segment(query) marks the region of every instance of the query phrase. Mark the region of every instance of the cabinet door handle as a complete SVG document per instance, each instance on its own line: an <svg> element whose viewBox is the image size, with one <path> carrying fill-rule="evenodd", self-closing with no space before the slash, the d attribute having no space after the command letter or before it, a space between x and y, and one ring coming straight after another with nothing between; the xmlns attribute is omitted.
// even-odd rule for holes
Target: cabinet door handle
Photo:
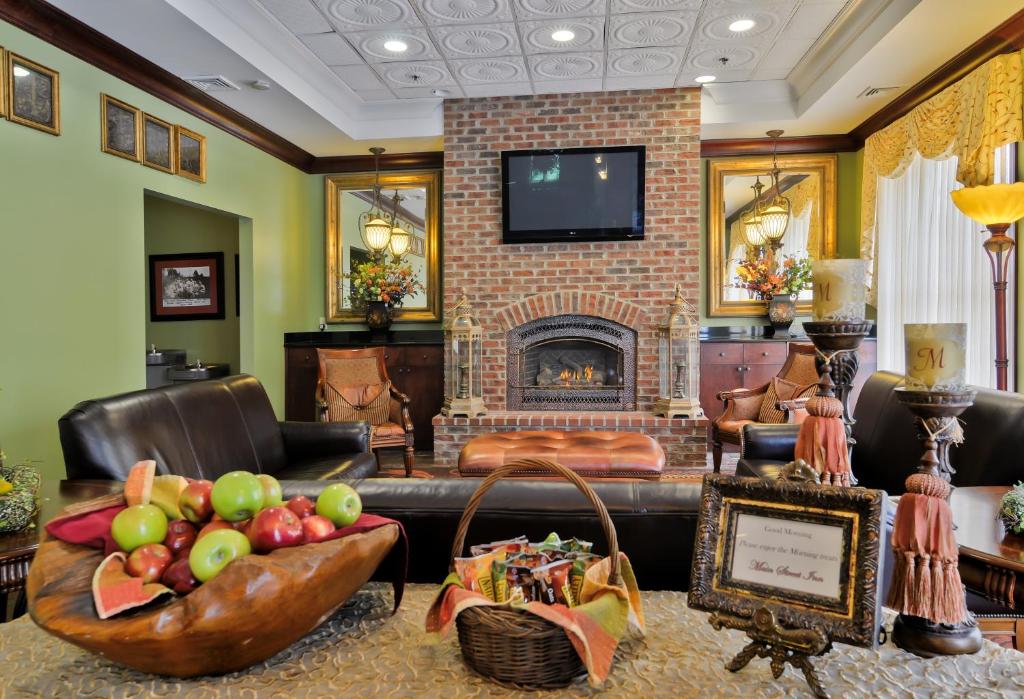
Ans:
<svg viewBox="0 0 1024 699"><path fill-rule="evenodd" d="M718 355L720 357L724 357L725 355L725 353L723 352L719 352Z"/></svg>
<svg viewBox="0 0 1024 699"><path fill-rule="evenodd" d="M763 357L767 357L768 356L768 352L765 351L761 353Z"/></svg>

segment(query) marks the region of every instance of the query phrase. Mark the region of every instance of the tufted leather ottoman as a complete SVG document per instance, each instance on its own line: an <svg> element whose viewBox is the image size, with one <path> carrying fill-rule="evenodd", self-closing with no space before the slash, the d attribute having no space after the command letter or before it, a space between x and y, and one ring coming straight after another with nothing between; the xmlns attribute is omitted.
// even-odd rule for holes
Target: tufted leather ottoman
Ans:
<svg viewBox="0 0 1024 699"><path fill-rule="evenodd" d="M665 454L661 447L653 438L639 433L607 431L519 431L494 433L475 437L466 444L460 453L458 467L461 476L485 476L503 464L525 458L542 458L557 462L584 476L591 477L614 477L658 479L665 464ZM550 475L547 471L524 470L519 476Z"/></svg>

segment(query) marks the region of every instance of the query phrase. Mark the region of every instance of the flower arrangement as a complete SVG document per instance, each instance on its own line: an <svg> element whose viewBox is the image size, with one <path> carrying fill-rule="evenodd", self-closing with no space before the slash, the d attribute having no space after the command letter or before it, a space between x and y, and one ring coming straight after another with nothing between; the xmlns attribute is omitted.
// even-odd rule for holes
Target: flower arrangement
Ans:
<svg viewBox="0 0 1024 699"><path fill-rule="evenodd" d="M737 268L737 276L733 287L745 289L760 300L770 300L773 296L787 294L797 295L811 284L811 271L809 259L786 256L780 270L775 271L768 258L741 261Z"/></svg>
<svg viewBox="0 0 1024 699"><path fill-rule="evenodd" d="M1018 535L1024 534L1024 483L1018 482L1013 488L1004 495L1001 501L998 515L1007 530Z"/></svg>
<svg viewBox="0 0 1024 699"><path fill-rule="evenodd" d="M389 308L400 307L406 297L424 289L423 284L417 278L411 267L396 261L377 260L357 264L352 272L344 274L345 279L350 281L350 301L354 307L361 307L371 302L380 301L387 303Z"/></svg>

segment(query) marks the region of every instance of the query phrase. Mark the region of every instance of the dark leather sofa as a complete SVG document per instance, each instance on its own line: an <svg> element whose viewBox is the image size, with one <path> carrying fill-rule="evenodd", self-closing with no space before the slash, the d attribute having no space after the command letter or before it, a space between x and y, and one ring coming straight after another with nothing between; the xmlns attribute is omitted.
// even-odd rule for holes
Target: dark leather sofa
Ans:
<svg viewBox="0 0 1024 699"><path fill-rule="evenodd" d="M250 375L236 376L134 392L79 403L57 421L68 479L125 479L131 466L140 459L155 459L159 473L174 473L195 478L213 479L235 469L272 474L279 479L316 480L366 477L377 473L377 459L369 451L369 425L364 422L334 423L278 422L261 382Z"/></svg>
<svg viewBox="0 0 1024 699"><path fill-rule="evenodd" d="M914 471L923 451L912 415L898 400L893 390L902 383L903 376L889 372L876 372L865 383L854 411L853 437L857 440L852 453L851 467L859 485L883 490L895 495L905 492L904 479ZM1010 485L1024 478L1024 394L978 388L976 402L962 414L965 442L950 449L950 461L956 472L952 477L953 486ZM737 466L737 475L774 477L783 464L792 460L798 427L789 425L749 425L744 428L740 459Z"/></svg>

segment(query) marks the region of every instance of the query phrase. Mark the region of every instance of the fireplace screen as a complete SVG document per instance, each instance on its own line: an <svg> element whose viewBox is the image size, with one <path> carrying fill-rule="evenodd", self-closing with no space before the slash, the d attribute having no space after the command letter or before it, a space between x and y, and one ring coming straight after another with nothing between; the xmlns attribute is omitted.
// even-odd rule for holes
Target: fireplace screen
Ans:
<svg viewBox="0 0 1024 699"><path fill-rule="evenodd" d="M508 400L509 410L631 410L635 404L635 332L614 322L590 316L567 315L540 319L515 328L509 333Z"/></svg>

